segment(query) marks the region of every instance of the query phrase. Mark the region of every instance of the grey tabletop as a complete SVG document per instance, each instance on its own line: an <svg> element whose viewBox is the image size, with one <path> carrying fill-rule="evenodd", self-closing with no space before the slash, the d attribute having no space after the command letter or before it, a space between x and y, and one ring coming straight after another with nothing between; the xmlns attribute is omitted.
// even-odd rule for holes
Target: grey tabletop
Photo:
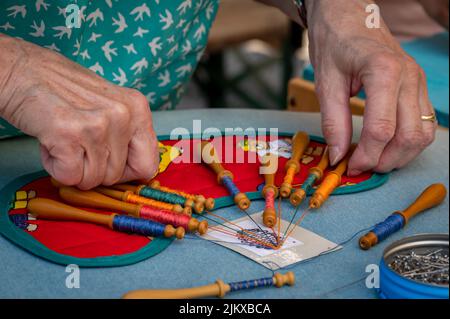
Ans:
<svg viewBox="0 0 450 319"><path fill-rule="evenodd" d="M68 289L65 284L68 274L65 267L51 263L26 252L0 236L0 298L117 298L129 290L141 288L178 288L211 283L220 278L226 281L235 281L269 276L271 271L227 249L202 240L174 243L161 253L149 259L133 265L109 268L82 268L80 274L80 288ZM393 172L385 185L370 191L337 197L319 213L305 219L302 226L335 242L342 242L356 232L382 220L395 210L404 208L429 184L440 182L448 187L449 173L449 135L447 130L438 130L435 143L406 168ZM366 267L371 264L377 264L386 245L403 237L420 233L449 233L448 196L442 205L414 218L407 226L370 251L364 252L358 248L357 239L349 242L342 250L293 267L298 283L293 287L281 289L262 289L235 293L232 298L375 298L378 294L365 286ZM304 130L314 135L321 135L319 114L295 113L275 111L245 110L203 109L154 113L154 121L157 134L169 134L174 128L183 127L191 131L194 120L200 120L202 128L214 127L219 129L232 128L276 128L280 131L291 132ZM0 189L19 176L41 170L38 143L34 138L23 137L0 141ZM362 126L362 119L354 117L355 141ZM255 211L262 210L263 201L255 201L251 206ZM227 213L236 208L219 209L218 214Z"/></svg>

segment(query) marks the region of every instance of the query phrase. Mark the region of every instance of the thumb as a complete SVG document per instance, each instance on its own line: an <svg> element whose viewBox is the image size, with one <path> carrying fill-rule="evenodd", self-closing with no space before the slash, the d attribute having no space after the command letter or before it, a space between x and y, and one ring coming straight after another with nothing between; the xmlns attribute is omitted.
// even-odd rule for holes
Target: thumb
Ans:
<svg viewBox="0 0 450 319"><path fill-rule="evenodd" d="M351 111L349 106L350 90L350 81L337 70L331 73L329 72L323 76L319 76L316 81L316 89L320 105L322 120L322 131L325 139L329 147L330 164L333 166L339 162L345 155L349 149L352 137L352 120Z"/></svg>

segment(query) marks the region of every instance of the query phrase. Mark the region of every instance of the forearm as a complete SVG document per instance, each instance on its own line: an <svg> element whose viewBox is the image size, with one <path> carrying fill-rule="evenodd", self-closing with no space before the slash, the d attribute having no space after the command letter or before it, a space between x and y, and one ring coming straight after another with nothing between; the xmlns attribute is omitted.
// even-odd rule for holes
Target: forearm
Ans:
<svg viewBox="0 0 450 319"><path fill-rule="evenodd" d="M6 36L0 33L0 106L0 116L8 119L8 114L12 113L14 108L14 94L17 90L18 83L14 79L17 69L20 68L21 59L23 59L24 53L20 45L19 40Z"/></svg>

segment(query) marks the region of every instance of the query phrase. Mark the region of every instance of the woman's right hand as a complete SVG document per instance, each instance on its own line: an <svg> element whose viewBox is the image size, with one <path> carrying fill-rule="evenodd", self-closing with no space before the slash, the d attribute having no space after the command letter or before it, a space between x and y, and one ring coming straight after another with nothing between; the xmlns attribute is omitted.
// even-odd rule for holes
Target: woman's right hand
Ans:
<svg viewBox="0 0 450 319"><path fill-rule="evenodd" d="M0 116L25 133L38 138L41 146L42 164L52 177L64 184L77 186L81 189L89 189L102 184L106 185L138 179L148 179L158 170L159 158L156 138L152 125L152 117L147 100L141 93L133 89L120 87L108 82L93 72L52 51L21 40L5 36L0 34Z"/></svg>

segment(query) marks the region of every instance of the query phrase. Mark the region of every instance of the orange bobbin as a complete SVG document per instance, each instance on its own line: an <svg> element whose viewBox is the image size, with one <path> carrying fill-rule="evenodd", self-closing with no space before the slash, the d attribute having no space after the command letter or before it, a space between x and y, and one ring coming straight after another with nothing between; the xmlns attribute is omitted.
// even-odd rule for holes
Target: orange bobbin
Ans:
<svg viewBox="0 0 450 319"><path fill-rule="evenodd" d="M309 203L309 207L313 209L317 209L321 207L331 194L341 183L342 175L346 172L349 160L353 152L356 147L356 144L352 144L349 151L341 162L337 165L335 169L329 172L324 179L312 196Z"/></svg>
<svg viewBox="0 0 450 319"><path fill-rule="evenodd" d="M292 155L290 160L286 162L285 169L286 173L282 184L280 188L280 193L281 197L286 198L290 196L292 188L292 184L295 176L300 170L300 161L310 141L309 136L306 132L300 131L294 135L292 142Z"/></svg>
<svg viewBox="0 0 450 319"><path fill-rule="evenodd" d="M328 145L324 151L322 155L321 159L317 166L313 167L309 169L309 174L308 178L304 181L303 185L292 193L290 197L290 201L293 206L298 206L303 202L307 195L308 191L310 191L315 183L320 182L322 179L325 171L329 165L329 156Z"/></svg>
<svg viewBox="0 0 450 319"><path fill-rule="evenodd" d="M211 210L214 209L215 202L213 198L207 198L207 199L202 195L195 195L191 194L181 191L169 188L170 187L161 186L160 182L156 180L154 180L146 184L151 188L160 190L164 192L169 193L176 194L183 197L187 199L190 199L194 201L194 205L198 207L197 210L199 210L203 207L207 209L207 210Z"/></svg>
<svg viewBox="0 0 450 319"><path fill-rule="evenodd" d="M137 195L132 190L137 190L138 186L126 185L115 185L125 191L124 192L117 190L104 187L99 187L95 188L95 191L113 198L119 200L130 203L135 204L140 204L150 206L161 209L169 210L174 212L180 214L192 215L192 211L191 207L184 207L184 208L180 205L167 203L147 198Z"/></svg>
<svg viewBox="0 0 450 319"><path fill-rule="evenodd" d="M385 221L374 226L372 230L360 238L359 243L361 249L367 250L379 243L380 241L399 230L391 226L386 226L386 223L393 223L388 221L394 215L399 215L401 219L401 227L405 227L408 223L410 219L419 214L442 203L445 199L447 195L447 189L442 183L437 183L429 186L421 193L409 207L402 211L396 211ZM379 239L378 235L381 235Z"/></svg>
<svg viewBox="0 0 450 319"><path fill-rule="evenodd" d="M221 163L216 151L214 147L211 143L206 141L202 141L199 145L198 153L203 163L207 164L209 168L215 172L217 176L218 183L224 185L232 195L235 203L240 209L245 210L249 208L251 203L246 194L239 191L233 182L233 174L229 171L224 169Z"/></svg>
<svg viewBox="0 0 450 319"><path fill-rule="evenodd" d="M71 221L86 222L109 227L110 229L117 230L114 226L116 217L121 219L121 216L117 214L109 214L111 215L90 212L49 199L43 198L35 198L29 201L27 208L30 214L38 218L43 219L63 221ZM164 227L162 235L165 237L172 237L174 236L179 239L183 238L185 234L184 228L180 227L175 228L171 225L161 225ZM140 219L126 216L123 217L137 222ZM141 234L147 236L153 236L154 234L138 232ZM145 221L141 220L141 223L151 223L151 221ZM131 228L126 230L119 230L128 232L133 230Z"/></svg>
<svg viewBox="0 0 450 319"><path fill-rule="evenodd" d="M263 221L264 225L271 228L275 226L277 221L276 216L276 211L274 205L274 199L278 197L278 189L275 185L275 175L277 171L278 167L278 157L272 153L267 155L263 156L261 163L261 174L264 175L265 181L265 185L262 190L262 194L266 201L266 205L263 214Z"/></svg>

